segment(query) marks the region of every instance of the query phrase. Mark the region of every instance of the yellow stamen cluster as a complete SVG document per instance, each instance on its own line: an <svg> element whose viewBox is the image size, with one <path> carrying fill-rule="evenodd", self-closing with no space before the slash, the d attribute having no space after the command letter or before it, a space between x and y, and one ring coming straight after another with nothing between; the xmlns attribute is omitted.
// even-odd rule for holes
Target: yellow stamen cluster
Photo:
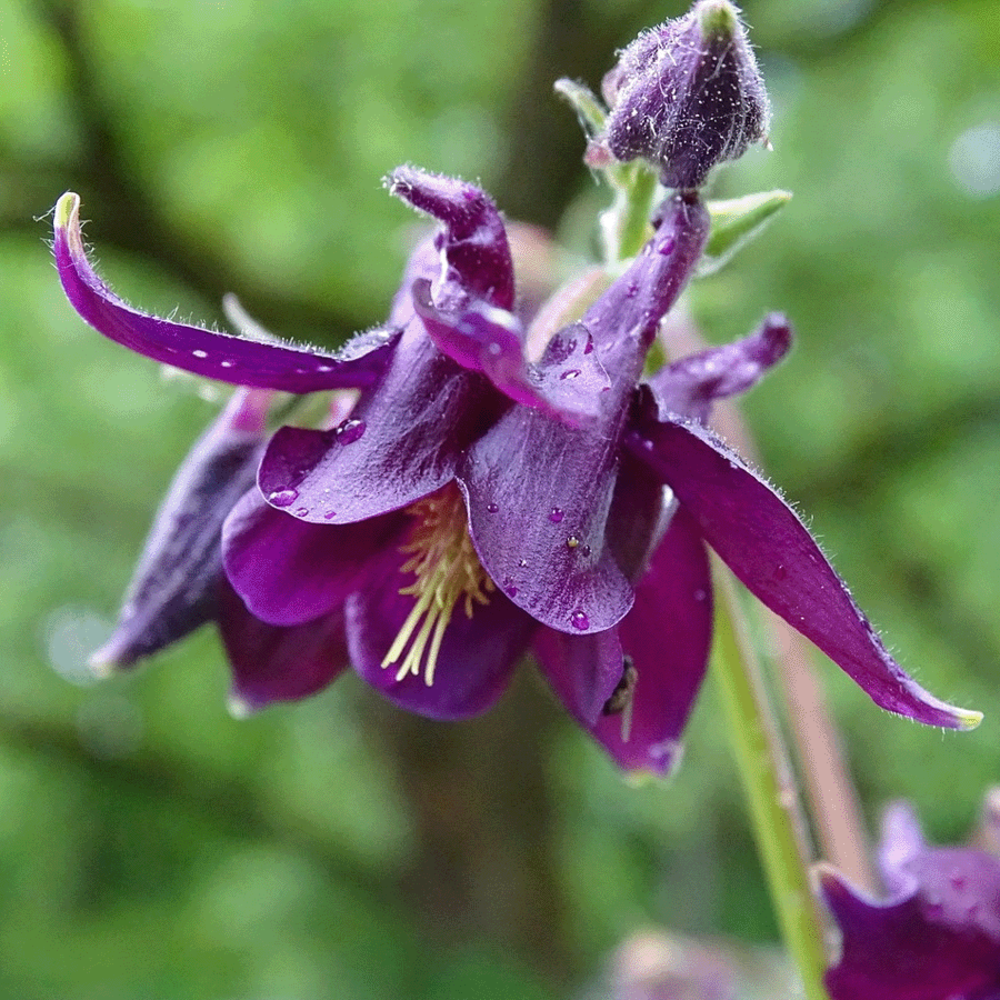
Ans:
<svg viewBox="0 0 1000 1000"><path fill-rule="evenodd" d="M416 602L381 664L383 668L400 660L396 676L398 682L411 673L418 677L423 670L426 685L431 687L442 640L456 604L464 597L464 613L471 619L475 605L486 605L496 587L481 565L468 532L465 506L458 488L452 482L434 494L415 503L407 511L414 519L414 527L407 543L400 551L411 556L402 567L402 573L413 573L416 578L412 584L400 589L399 594L415 596Z"/></svg>

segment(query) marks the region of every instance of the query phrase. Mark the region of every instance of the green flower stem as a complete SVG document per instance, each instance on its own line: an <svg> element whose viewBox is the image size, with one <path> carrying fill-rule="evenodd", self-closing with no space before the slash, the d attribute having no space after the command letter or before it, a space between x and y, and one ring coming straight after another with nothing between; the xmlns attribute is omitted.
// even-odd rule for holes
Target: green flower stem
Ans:
<svg viewBox="0 0 1000 1000"><path fill-rule="evenodd" d="M798 809L798 799L788 759L769 706L757 659L745 630L736 589L728 571L715 560L713 576L718 603L715 618L715 638L712 669L722 697L726 722L749 807L757 846L785 944L798 969L808 1000L829 1000L822 978L826 966L824 925L810 888L804 824Z"/></svg>
<svg viewBox="0 0 1000 1000"><path fill-rule="evenodd" d="M652 232L650 219L657 188L656 175L642 163L638 162L615 167L612 175L609 171L609 179L615 191L615 200L609 209L602 215L600 223L604 242L605 259L609 262L628 260L639 252L648 240Z"/></svg>

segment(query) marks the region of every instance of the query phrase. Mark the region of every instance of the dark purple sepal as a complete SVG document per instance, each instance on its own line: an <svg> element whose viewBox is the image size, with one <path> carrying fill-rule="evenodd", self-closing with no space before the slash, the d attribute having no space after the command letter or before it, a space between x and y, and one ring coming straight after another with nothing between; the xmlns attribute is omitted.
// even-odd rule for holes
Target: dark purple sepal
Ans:
<svg viewBox="0 0 1000 1000"><path fill-rule="evenodd" d="M695 523L683 509L677 509L636 590L634 606L614 630L594 636L575 637L541 628L532 645L548 678L566 706L623 770L665 776L680 762L682 734L706 670L712 630L712 606L708 560ZM626 662L636 673L629 693L611 697L616 684L625 683ZM608 691L595 714L592 709L599 691ZM612 681L611 689L589 684L590 678L598 678L603 686ZM580 693L596 692L588 702Z"/></svg>
<svg viewBox="0 0 1000 1000"><path fill-rule="evenodd" d="M344 629L343 609L339 608L313 621L290 627L270 625L252 615L227 580L223 576L219 599L218 626L232 670L230 705L234 714L241 716L260 710L274 703L300 700L325 688L349 666Z"/></svg>
<svg viewBox="0 0 1000 1000"><path fill-rule="evenodd" d="M349 592L365 583L375 556L385 547L392 545L403 526L401 517L378 518L351 525L317 525L304 522L268 505L255 488L246 494L224 521L222 537L223 564L228 578L253 615L270 624L286 626L299 625L326 615L342 605Z"/></svg>
<svg viewBox="0 0 1000 1000"><path fill-rule="evenodd" d="M502 217L491 198L472 184L407 166L396 168L385 180L390 193L441 222L445 228L436 241L445 263L434 286L433 300L439 308L450 310L464 306L469 299L481 299L500 309L512 310L514 305L514 277L512 257Z"/></svg>
<svg viewBox="0 0 1000 1000"><path fill-rule="evenodd" d="M346 604L348 646L354 668L361 677L400 707L432 719L450 720L471 717L488 710L502 694L536 627L533 620L499 593L491 593L488 604L474 606L472 618L466 616L463 601L455 607L442 642L430 687L423 676L410 673L397 681L397 664L381 665L413 607L415 598L398 592L413 582L412 574L400 574L401 556L392 552L382 563L376 583L352 594Z"/></svg>
<svg viewBox="0 0 1000 1000"><path fill-rule="evenodd" d="M435 308L430 297L430 283L416 282L413 291L414 303L429 335L439 349L464 368L484 374L501 392L513 401L572 423L596 417L602 408L600 394L610 388L610 381L594 350L592 338L581 322L564 330L551 340L539 365L529 365L524 356L524 330L514 314L482 303L475 303L458 315L448 316Z"/></svg>
<svg viewBox="0 0 1000 1000"><path fill-rule="evenodd" d="M266 434L265 418L272 393L265 391L240 389L183 460L154 519L141 556L126 593L116 629L105 645L90 657L95 668L126 668L180 639L215 616L218 581L222 573L220 543L221 525L233 505L253 486Z"/></svg>
<svg viewBox="0 0 1000 1000"><path fill-rule="evenodd" d="M650 378L648 383L654 395L661 420L672 414L692 418L706 424L713 401L746 392L786 355L792 343L792 331L785 317L779 313L772 313L765 318L755 333L733 343L705 350L670 363Z"/></svg>
<svg viewBox="0 0 1000 1000"><path fill-rule="evenodd" d="M416 318L405 332L383 381L375 388L362 394L347 420L330 432L286 427L275 433L262 460L258 482L268 502L300 519L323 525L353 523L401 508L436 491L454 477L457 458L480 433L503 400L477 375L464 370L436 349Z"/></svg>
<svg viewBox="0 0 1000 1000"><path fill-rule="evenodd" d="M798 516L782 498L709 430L694 422L646 420L626 437L626 444L672 489L680 504L688 509L697 522L703 538L756 597L815 644L859 684L880 707L927 724L960 729L973 728L981 719L981 714L953 707L927 693L896 663Z"/></svg>
<svg viewBox="0 0 1000 1000"><path fill-rule="evenodd" d="M886 812L878 860L890 897L881 902L854 888L828 865L817 866L818 883L823 897L842 933L840 958L825 976L832 1000L992 1000L1000 994L1000 859L974 848L929 846L925 843L912 810L904 803L896 803Z"/></svg>
<svg viewBox="0 0 1000 1000"><path fill-rule="evenodd" d="M606 75L602 89L611 109L603 142L620 162L641 157L658 167L664 186L685 189L701 187L715 164L740 157L752 143L766 139L769 120L769 100L737 9L725 0L701 0L685 15L643 33L621 53L618 65Z"/></svg>
<svg viewBox="0 0 1000 1000"><path fill-rule="evenodd" d="M617 474L617 427L606 437L601 427L573 429L525 407L514 407L470 448L457 477L467 503L471 536L483 567L504 593L537 620L560 631L581 634L604 631L616 624L632 605L632 588L605 543L605 530Z"/></svg>
<svg viewBox="0 0 1000 1000"><path fill-rule="evenodd" d="M377 380L387 363L398 338L398 329L377 330L359 335L337 352L286 344L281 346L175 322L143 313L125 304L99 278L89 263L82 239L79 220L79 197L69 192L61 197L55 209L54 252L58 272L67 297L83 319L105 336L146 357L199 376L241 386L276 389L299 394L336 388L368 386Z"/></svg>

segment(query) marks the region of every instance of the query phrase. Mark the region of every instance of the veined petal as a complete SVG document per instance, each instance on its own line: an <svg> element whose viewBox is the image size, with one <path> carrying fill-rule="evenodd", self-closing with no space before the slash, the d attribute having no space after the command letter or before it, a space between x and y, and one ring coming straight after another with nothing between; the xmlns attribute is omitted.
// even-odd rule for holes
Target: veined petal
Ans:
<svg viewBox="0 0 1000 1000"><path fill-rule="evenodd" d="M237 500L253 485L265 438L265 418L272 393L264 390L239 389L182 462L156 515L125 598L116 629L107 643L90 658L95 668L128 667L186 635L215 616L218 581L222 574L220 539L222 523Z"/></svg>
<svg viewBox="0 0 1000 1000"><path fill-rule="evenodd" d="M374 556L385 546L392 543L402 524L399 519L391 517L374 519L349 526L308 524L269 506L254 488L236 505L225 522L222 535L223 561L228 578L253 615L270 624L286 626L303 624L330 613L341 606L349 593L364 583Z"/></svg>
<svg viewBox="0 0 1000 1000"><path fill-rule="evenodd" d="M457 477L468 506L470 532L482 565L506 596L539 621L558 630L578 634L606 631L619 621L632 605L632 589L604 541L617 471L617 435L603 436L601 427L573 429L524 407L514 407L470 448Z"/></svg>
<svg viewBox="0 0 1000 1000"><path fill-rule="evenodd" d="M428 333L439 349L464 368L482 373L511 400L573 423L597 416L601 410L601 393L610 388L610 381L593 348L593 340L583 324L575 324L553 338L540 365L530 365L525 358L524 332L515 314L478 302L457 316L448 316L435 308L431 300L429 281L414 284L414 303Z"/></svg>
<svg viewBox="0 0 1000 1000"><path fill-rule="evenodd" d="M703 537L758 599L812 641L862 687L879 706L928 724L959 729L973 728L981 719L981 714L952 706L928 694L896 663L796 513L728 447L701 425L671 421L649 422L627 436L626 443L668 484L697 522Z"/></svg>
<svg viewBox="0 0 1000 1000"><path fill-rule="evenodd" d="M205 377L236 385L283 390L299 394L336 388L368 386L376 381L390 358L399 331L379 330L359 335L338 352L256 341L148 315L125 304L98 277L87 258L80 229L78 196L69 192L61 197L55 208L54 253L58 272L67 296L82 318L105 336L153 360Z"/></svg>
<svg viewBox="0 0 1000 1000"><path fill-rule="evenodd" d="M503 398L489 390L481 377L461 368L437 350L416 318L405 332L383 381L375 389L363 393L348 419L333 431L321 431L284 427L275 434L260 465L259 486L270 503L303 520L323 525L352 523L401 508L434 492L454 477L457 458L481 432Z"/></svg>
<svg viewBox="0 0 1000 1000"><path fill-rule="evenodd" d="M227 580L223 576L219 601L218 625L232 671L231 703L234 714L241 715L262 709L273 703L298 700L322 690L345 670L348 664L342 608L337 608L325 616L298 626L286 627L270 625L252 615Z"/></svg>
<svg viewBox="0 0 1000 1000"><path fill-rule="evenodd" d="M437 651L432 683L428 685L425 675L408 672L399 680L396 662L381 666L414 607L415 597L399 593L412 582L412 575L400 572L405 553L387 552L371 585L352 593L346 604L347 634L351 660L358 674L398 706L430 718L446 720L471 717L489 709L502 694L520 657L524 654L536 623L497 591L490 594L487 604L473 604L471 618L460 604L455 607Z"/></svg>
<svg viewBox="0 0 1000 1000"><path fill-rule="evenodd" d="M514 278L512 257L502 217L491 198L474 185L404 165L392 172L386 180L390 193L445 225L437 243L442 257L441 273L435 284L433 298L437 307L449 310L461 307L470 299L481 299L500 309L511 310L514 305Z"/></svg>
<svg viewBox="0 0 1000 1000"><path fill-rule="evenodd" d="M712 348L680 359L668 365L649 379L648 383L655 397L661 420L672 414L691 418L706 423L713 400L740 394L748 390L785 356L792 343L792 331L785 317L779 313L772 313L765 318L755 333L734 343Z"/></svg>

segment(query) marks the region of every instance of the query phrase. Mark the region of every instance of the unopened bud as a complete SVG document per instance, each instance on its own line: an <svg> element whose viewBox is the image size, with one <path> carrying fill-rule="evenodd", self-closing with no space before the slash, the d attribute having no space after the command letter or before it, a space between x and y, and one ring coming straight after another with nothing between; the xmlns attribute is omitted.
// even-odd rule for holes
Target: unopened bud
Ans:
<svg viewBox="0 0 1000 1000"><path fill-rule="evenodd" d="M602 90L611 109L603 142L620 162L643 157L659 168L663 185L684 190L703 186L711 168L720 162L739 158L752 142L766 139L770 112L766 90L737 8L727 0L699 0L689 13L642 34L622 52L617 66L605 76Z"/></svg>

